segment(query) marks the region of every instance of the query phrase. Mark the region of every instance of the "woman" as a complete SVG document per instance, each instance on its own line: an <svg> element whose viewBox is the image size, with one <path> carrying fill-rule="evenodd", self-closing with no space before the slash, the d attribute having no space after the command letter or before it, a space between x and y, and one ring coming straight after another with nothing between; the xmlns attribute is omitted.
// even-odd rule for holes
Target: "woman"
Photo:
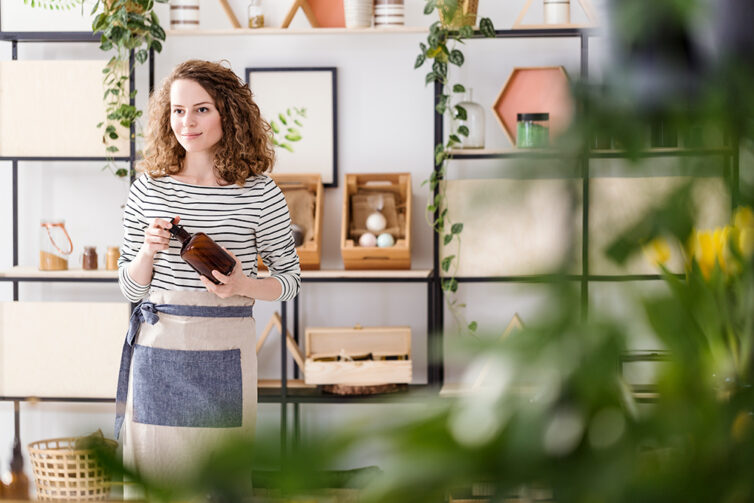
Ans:
<svg viewBox="0 0 754 503"><path fill-rule="evenodd" d="M124 213L124 237L119 265L119 284L126 298L134 303L144 300L134 311L122 358L118 389L116 432L122 435L124 462L148 478L175 479L186 472L218 442L230 433L253 436L256 413L256 376L255 327L251 309L255 300L277 301L293 299L300 289L300 269L293 239L289 214L282 192L266 174L273 167L274 153L269 140L269 126L262 118L250 90L230 69L215 63L193 60L179 64L150 98L146 156L142 164L146 172L132 184ZM172 217L190 233L204 232L227 250L237 263L228 277L213 270L218 285L196 273L180 256L180 243L169 232ZM257 253L269 267L272 277L257 280Z"/></svg>

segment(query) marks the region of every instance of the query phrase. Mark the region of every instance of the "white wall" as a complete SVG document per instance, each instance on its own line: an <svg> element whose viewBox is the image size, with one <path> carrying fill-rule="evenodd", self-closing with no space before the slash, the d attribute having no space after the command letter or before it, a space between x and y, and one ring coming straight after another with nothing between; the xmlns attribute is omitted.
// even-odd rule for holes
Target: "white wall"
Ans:
<svg viewBox="0 0 754 503"><path fill-rule="evenodd" d="M432 267L432 235L423 215L428 189L420 185L433 168L433 102L431 86L423 85L427 66L419 71L412 69L423 34L352 36L324 35L177 37L169 39L155 63L156 83L166 76L174 65L188 58L227 59L241 77L249 66L334 66L338 68L339 180L346 173L411 171L415 204L413 268ZM76 245L94 244L100 247L119 243L121 206L127 194L127 184L100 170L102 164L96 163L22 163L19 168L20 264L35 265L38 242L38 221L45 216L63 216ZM426 287L422 285L305 285L301 297L301 326L332 326L360 324L409 324L413 329L416 382L425 382ZM513 67L564 65L572 76L579 75L579 40L574 39L474 40L465 45L467 65L454 73L459 81L474 89L474 99L488 110ZM541 308L544 296L541 285L467 285L460 288L460 300L469 304L469 318L479 320L481 332L500 333L516 310L525 318ZM86 433L99 427L109 434L112 424L112 406L59 404L23 405L22 433L24 442L46 438ZM89 23L76 12L62 14L30 9L22 0L2 0L2 30L88 30ZM21 284L21 300L89 300L120 301L117 285ZM323 268L342 268L339 250L342 192L341 188L325 190ZM19 44L18 59L90 59L103 57L95 44ZM11 267L11 163L0 161L0 270ZM479 15L491 17L498 29L509 28L525 1L481 0ZM0 467L5 468L12 439L12 405L0 403ZM222 29L231 27L217 2L206 0L201 7L201 28ZM349 407L309 406L304 412L304 421L324 425ZM501 166L498 162L457 162L450 176L475 177ZM260 359L260 377L276 378L279 365L277 340L270 340L265 347L269 357ZM486 141L489 148L508 146L508 140L489 111L486 118ZM429 17L422 15L423 0L406 0L406 25L429 25ZM280 23L289 3L284 0L266 0L268 26ZM597 74L606 43L598 38L591 39L592 73ZM144 108L147 90L145 66L137 72L138 103ZM259 303L256 314L261 328L278 305ZM247 0L230 0L237 15L243 24ZM169 26L167 5L159 4L156 9L164 26ZM11 60L10 42L0 44L0 59ZM0 284L0 300L12 299L10 284ZM276 406L263 406L263 412L273 424ZM460 370L448 367L449 378L457 378ZM530 20L537 23L537 5L533 6ZM299 13L292 26L306 25ZM584 16L574 14L575 23ZM451 319L445 323L453 330Z"/></svg>

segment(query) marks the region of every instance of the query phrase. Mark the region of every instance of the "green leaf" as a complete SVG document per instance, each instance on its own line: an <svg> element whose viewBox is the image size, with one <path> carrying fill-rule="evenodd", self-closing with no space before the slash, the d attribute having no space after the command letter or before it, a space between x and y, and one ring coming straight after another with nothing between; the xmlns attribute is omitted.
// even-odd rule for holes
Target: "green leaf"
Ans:
<svg viewBox="0 0 754 503"><path fill-rule="evenodd" d="M425 85L426 85L437 80L438 80L438 75L437 75L433 72L431 72L427 74L425 78Z"/></svg>
<svg viewBox="0 0 754 503"><path fill-rule="evenodd" d="M451 233L454 234L459 234L462 232L463 228L463 223L456 223L452 225L451 229Z"/></svg>
<svg viewBox="0 0 754 503"><path fill-rule="evenodd" d="M441 152L435 155L435 163L436 165L440 165L444 160L447 157L444 151L441 151Z"/></svg>
<svg viewBox="0 0 754 503"><path fill-rule="evenodd" d="M466 90L464 86L460 84L455 84L452 89L454 93L462 93Z"/></svg>
<svg viewBox="0 0 754 503"><path fill-rule="evenodd" d="M491 38L495 38L495 30L492 21L488 18L482 18L479 24L479 28L484 37Z"/></svg>
<svg viewBox="0 0 754 503"><path fill-rule="evenodd" d="M447 246L452 240L453 236L452 234L446 234L443 239L443 243Z"/></svg>
<svg viewBox="0 0 754 503"><path fill-rule="evenodd" d="M466 110L462 106L458 105L455 106L456 114L456 119L461 120L467 120L467 114Z"/></svg>
<svg viewBox="0 0 754 503"><path fill-rule="evenodd" d="M278 118L283 125L287 126L287 120L283 114L279 112L278 117Z"/></svg>
<svg viewBox="0 0 754 503"><path fill-rule="evenodd" d="M455 255L451 255L449 256L444 258L441 263L442 270L446 273L449 269L453 259L455 258Z"/></svg>
<svg viewBox="0 0 754 503"><path fill-rule="evenodd" d="M453 49L448 57L449 62L459 67L463 65L465 59L462 52L457 49Z"/></svg>
<svg viewBox="0 0 754 503"><path fill-rule="evenodd" d="M437 207L434 205L428 205L426 209L427 209L427 211L434 213L436 211Z"/></svg>
<svg viewBox="0 0 754 503"><path fill-rule="evenodd" d="M458 283L456 279L455 278L451 278L449 287L450 291L454 293L457 292L458 287Z"/></svg>
<svg viewBox="0 0 754 503"><path fill-rule="evenodd" d="M447 64L440 61L436 59L433 64L432 69L433 67L433 72L440 76L444 77L443 78L447 76Z"/></svg>
<svg viewBox="0 0 754 503"><path fill-rule="evenodd" d="M473 27L469 26L463 26L458 30L459 34L459 38L469 38L473 37L474 32Z"/></svg>
<svg viewBox="0 0 754 503"><path fill-rule="evenodd" d="M414 65L414 69L416 69L422 66L426 60L426 57L424 53L417 55L417 57Z"/></svg>
<svg viewBox="0 0 754 503"><path fill-rule="evenodd" d="M120 168L115 171L115 175L119 177L124 177L128 175L128 170L124 168Z"/></svg>
<svg viewBox="0 0 754 503"><path fill-rule="evenodd" d="M429 15L435 10L437 5L437 1L435 0L428 0L424 8L424 13L425 15Z"/></svg>
<svg viewBox="0 0 754 503"><path fill-rule="evenodd" d="M452 134L448 137L455 143L461 143L461 139L456 135L454 134Z"/></svg>
<svg viewBox="0 0 754 503"><path fill-rule="evenodd" d="M116 133L114 132L109 134L109 138L113 140L117 140L119 137L120 136Z"/></svg>
<svg viewBox="0 0 754 503"><path fill-rule="evenodd" d="M458 133L464 136L468 137L469 135L469 130L467 126L463 125L462 125L458 127Z"/></svg>
<svg viewBox="0 0 754 503"><path fill-rule="evenodd" d="M273 120L269 122L271 128L274 133L279 133L280 131L280 130L277 124L274 120Z"/></svg>
<svg viewBox="0 0 754 503"><path fill-rule="evenodd" d="M114 146L110 146L106 148L106 151L109 152L113 153L119 151L118 147Z"/></svg>
<svg viewBox="0 0 754 503"><path fill-rule="evenodd" d="M285 143L280 143L279 146L287 150L292 153L295 151L293 149L289 144Z"/></svg>
<svg viewBox="0 0 754 503"><path fill-rule="evenodd" d="M469 331L474 332L476 332L478 325L476 321L472 321L468 326Z"/></svg>
<svg viewBox="0 0 754 503"><path fill-rule="evenodd" d="M148 51L144 49L139 49L135 54L135 59L139 62L137 63L143 64L148 58Z"/></svg>

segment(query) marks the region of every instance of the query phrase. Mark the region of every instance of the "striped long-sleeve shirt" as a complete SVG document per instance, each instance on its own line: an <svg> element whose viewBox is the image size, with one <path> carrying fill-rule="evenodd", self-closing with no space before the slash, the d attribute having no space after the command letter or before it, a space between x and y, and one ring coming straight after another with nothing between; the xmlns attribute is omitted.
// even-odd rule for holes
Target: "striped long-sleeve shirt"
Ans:
<svg viewBox="0 0 754 503"><path fill-rule="evenodd" d="M155 254L153 275L150 284L142 285L134 281L127 272L127 266L134 258L142 245L147 227L154 218L170 219L177 215L181 217L180 224L190 233L203 232L236 255L243 265L243 273L251 277L257 277L257 255L259 254L275 279L282 284L282 295L276 300L289 300L296 296L300 288L300 268L292 234L290 216L285 199L280 189L270 177L264 175L249 177L243 187L233 185L218 187L201 186L184 183L169 177L152 178L145 174L132 183L124 212L124 236L119 263L119 285L125 297L132 302L137 302L146 297L150 290L206 290L198 275L179 255L181 244L177 239L171 237L169 249Z"/></svg>

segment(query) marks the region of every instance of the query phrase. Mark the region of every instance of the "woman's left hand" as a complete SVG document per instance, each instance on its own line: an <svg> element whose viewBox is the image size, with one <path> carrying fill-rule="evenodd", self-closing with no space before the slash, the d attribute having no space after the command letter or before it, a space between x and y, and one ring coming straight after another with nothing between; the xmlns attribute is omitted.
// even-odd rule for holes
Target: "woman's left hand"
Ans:
<svg viewBox="0 0 754 503"><path fill-rule="evenodd" d="M248 279L243 271L243 266L241 262L234 254L223 247L223 249L235 260L236 265L229 276L224 275L216 270L211 271L213 275L220 283L218 286L203 276L199 277L207 290L222 298L227 298L236 295L244 295Z"/></svg>

